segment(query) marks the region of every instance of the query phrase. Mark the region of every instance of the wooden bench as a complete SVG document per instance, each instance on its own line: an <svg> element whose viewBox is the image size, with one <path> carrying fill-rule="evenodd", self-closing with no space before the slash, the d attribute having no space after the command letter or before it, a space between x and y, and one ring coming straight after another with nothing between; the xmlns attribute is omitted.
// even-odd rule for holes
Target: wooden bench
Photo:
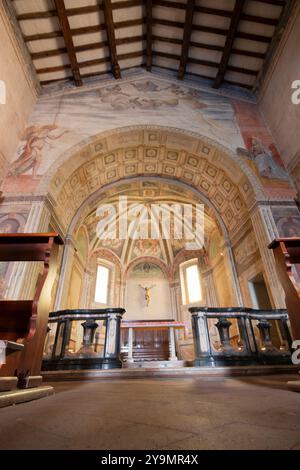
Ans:
<svg viewBox="0 0 300 470"><path fill-rule="evenodd" d="M11 262L15 261L30 262L43 262L43 270L38 279L35 293L32 300L0 300L0 339L12 342L23 342L25 345L24 351L17 354L18 358L13 360L9 359L6 366L1 369L1 373L13 373L13 368L24 368L30 369L32 374L39 373L42 356L43 343L46 335L47 321L50 308L51 296L51 289L53 285L56 268L56 263L58 246L63 244L61 237L56 233L44 233L26 234L19 233L15 234L0 234L0 262Z"/></svg>
<svg viewBox="0 0 300 470"><path fill-rule="evenodd" d="M285 293L285 299L288 311L291 326L292 334L294 340L300 340L300 292L295 284L295 280L292 269L293 265L300 264L300 238L296 237L292 238L282 238L276 239L269 245L269 249L272 249L274 253L278 276Z"/></svg>

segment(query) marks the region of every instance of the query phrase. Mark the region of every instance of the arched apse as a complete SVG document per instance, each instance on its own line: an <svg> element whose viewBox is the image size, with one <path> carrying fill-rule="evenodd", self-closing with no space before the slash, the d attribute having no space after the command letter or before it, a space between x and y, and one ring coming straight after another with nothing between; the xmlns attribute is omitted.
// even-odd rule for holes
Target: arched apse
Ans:
<svg viewBox="0 0 300 470"><path fill-rule="evenodd" d="M194 257L200 258L205 257L206 249L209 243L210 235L214 230L218 230L222 235L224 246L223 250L232 256L228 231L227 227L217 209L209 199L204 196L197 190L191 187L186 183L159 177L134 177L114 183L108 187L101 188L90 196L78 209L68 229L67 239L74 239L74 234L78 232L80 226L84 226L88 233L90 252L89 257L100 250L113 250L124 274L121 284L125 285L128 267L133 263L148 259L149 255L158 262L168 267L170 271L167 276L171 282L175 258L178 259L177 255L181 253L181 261ZM100 217L97 213L97 208L102 204L108 204L116 208L116 224L119 220L118 205L119 195L128 197L128 205L144 203L147 207L153 204L166 204L170 207L172 203L185 204L204 204L204 249L199 249L197 253L186 249L186 240L175 240L171 231L171 239L164 239L160 236L157 240L148 239L144 240L129 237L124 240L118 238L101 240L97 233L97 225ZM235 291L233 303L240 302L237 275L232 260L226 259L228 277L232 280L232 286ZM69 248L65 251L64 264L70 263ZM68 278L61 279L60 298L62 295L63 285L68 285ZM75 238L75 249L77 250Z"/></svg>

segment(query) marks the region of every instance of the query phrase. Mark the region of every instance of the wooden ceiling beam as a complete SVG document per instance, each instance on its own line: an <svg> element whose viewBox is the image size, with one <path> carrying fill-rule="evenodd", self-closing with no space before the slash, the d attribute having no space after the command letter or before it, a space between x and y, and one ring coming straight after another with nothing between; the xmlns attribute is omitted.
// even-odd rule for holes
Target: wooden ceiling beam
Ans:
<svg viewBox="0 0 300 470"><path fill-rule="evenodd" d="M48 85L62 82L66 82L67 80L72 79L72 76L66 76L68 77L63 77L54 79L40 80L41 85ZM88 78L92 77L97 76L107 75L107 71L97 71L99 72L88 73L84 73L82 74L82 78ZM127 70L137 67L135 66L129 66L131 67L126 67L122 70ZM143 62L141 66L144 67L145 65Z"/></svg>
<svg viewBox="0 0 300 470"><path fill-rule="evenodd" d="M200 13L216 16L231 18L232 14L232 10L226 10L222 9L203 6L199 5L195 5L195 12ZM277 26L278 20L274 18L269 18L243 13L241 17L242 20L264 24L272 25ZM171 8L180 9L186 9L186 5L183 3L178 3L173 1L163 0L153 0L153 4L157 6L167 7Z"/></svg>
<svg viewBox="0 0 300 470"><path fill-rule="evenodd" d="M125 9L138 6L143 5L144 1L145 0L130 0L126 1L122 1L114 2L112 5L112 9L115 10L121 9Z"/></svg>
<svg viewBox="0 0 300 470"><path fill-rule="evenodd" d="M269 4L275 6L279 6L284 7L289 0L256 0L257 2L262 3Z"/></svg>
<svg viewBox="0 0 300 470"><path fill-rule="evenodd" d="M213 88L219 88L223 81L230 58L233 45L237 32L242 12L245 5L245 0L236 0L233 12L227 37L218 72L213 85Z"/></svg>
<svg viewBox="0 0 300 470"><path fill-rule="evenodd" d="M62 65L40 68L36 70L38 74L45 74L57 72L66 70L71 68L70 64L64 64ZM79 63L80 69L87 67L104 64L110 62L110 56L106 57L95 59L86 60ZM140 57L144 55L145 50L140 50L138 51L133 51L128 53L120 54L119 56L119 60L126 60L132 58Z"/></svg>
<svg viewBox="0 0 300 470"><path fill-rule="evenodd" d="M237 38L250 40L253 41L265 43L270 43L272 38L268 36L261 35L250 33L246 33L239 31L236 35ZM225 36L228 34L228 29L218 28L209 26L193 24L193 30L198 31ZM167 26L173 27L181 29L184 27L184 24L185 23L166 19L153 18L153 24L157 24Z"/></svg>
<svg viewBox="0 0 300 470"><path fill-rule="evenodd" d="M185 74L186 66L187 65L189 49L191 37L193 24L193 20L195 5L195 0L187 0L186 9L183 37L182 47L179 65L178 74L178 79L183 79Z"/></svg>
<svg viewBox="0 0 300 470"><path fill-rule="evenodd" d="M184 3L179 3L175 1L163 0L153 0L153 5L161 6L166 7L172 7L178 9L185 9L186 7ZM287 0L255 0L259 2L276 6L285 6ZM209 13L214 10L218 12L219 11L225 11L221 9L216 9L209 7L196 6L196 11L203 12L207 11L205 12Z"/></svg>
<svg viewBox="0 0 300 470"><path fill-rule="evenodd" d="M36 60L49 57L52 57L67 53L67 48L58 48L51 50L47 50L34 53L31 53L32 60ZM92 50L100 49L104 47L108 47L108 41L102 41L104 42L89 43L78 46L75 46L75 53L82 52ZM232 49L232 54L261 59L265 59L266 55L265 53L256 52L235 48ZM116 45L121 45L128 44L137 43L141 41L146 41L147 38L145 34L141 36L136 36L116 39ZM190 47L193 47L208 50L223 52L224 47L216 45L211 44L199 43L195 41L190 41ZM162 42L173 44L182 45L182 39L162 37L163 36L153 35L153 41Z"/></svg>
<svg viewBox="0 0 300 470"><path fill-rule="evenodd" d="M40 33L32 35L24 35L25 42L28 42L41 40L55 38L59 37L63 35L61 31L54 31L49 33ZM105 30L105 25L101 24L97 24L99 25L95 25L71 29L72 36L88 34ZM121 21L115 23L115 30L144 24L144 18L137 18L137 19Z"/></svg>
<svg viewBox="0 0 300 470"><path fill-rule="evenodd" d="M219 63L213 61L189 57L187 62L194 64L206 66L208 67L219 68ZM230 71L239 73L252 76L257 76L258 72L257 70L250 69L234 66L228 65L228 70ZM180 56L176 54L159 51L154 51L154 56L162 57L174 60L180 60Z"/></svg>
<svg viewBox="0 0 300 470"><path fill-rule="evenodd" d="M31 12L17 15L17 21L23 21L35 19L39 19L53 17L58 15L55 9L54 10ZM66 8L66 12L68 17L70 16L74 16L92 13L97 12L102 9L102 5L101 4L97 5L91 5L82 7ZM129 1L115 2L112 5L112 9L115 10L128 8L138 6L143 4L143 0L127 0Z"/></svg>
<svg viewBox="0 0 300 470"><path fill-rule="evenodd" d="M266 55L265 53L250 51L242 49L236 48L232 48L232 54L234 54L248 57L252 57L260 59L265 59ZM194 41L190 41L190 47L192 47L219 52L223 52L224 48L225 47L217 45L211 44L201 43ZM162 37L163 36L153 35L153 41L169 43L173 44L182 45L182 39Z"/></svg>
<svg viewBox="0 0 300 470"><path fill-rule="evenodd" d="M32 35L25 35L24 38L25 42L37 41L47 39L56 38L62 36L62 31L54 31L49 33L40 33ZM272 37L250 33L238 32L236 35L237 38L260 42L267 44L271 42ZM105 26L100 24L92 26L71 29L72 36L88 34L105 30ZM198 31L225 36L226 36L229 30L218 28L193 24L193 30ZM115 23L115 30L144 24L144 19L135 19L133 20L128 20ZM162 25L183 29L184 25L183 23L164 19L153 18L152 23Z"/></svg>
<svg viewBox="0 0 300 470"><path fill-rule="evenodd" d="M72 72L76 86L82 86L82 81L76 55L71 31L65 7L64 0L54 0L54 4L55 4L60 25L64 39L69 59Z"/></svg>
<svg viewBox="0 0 300 470"><path fill-rule="evenodd" d="M55 8L54 10L29 12L16 15L18 21L23 21L35 19L39 19L57 16ZM103 5L91 5L83 7L66 8L67 16L75 16L99 11L99 7L101 10ZM195 5L195 12L227 17L231 17L231 11L227 10ZM112 3L112 9L114 10L125 9L142 5L145 0L130 0L126 1L120 1ZM243 14L242 19L247 21L260 22L265 24L276 25L278 20L271 18L262 17L248 14ZM184 3L178 3L174 1L162 0L152 0L154 5L180 9L185 9L186 7ZM257 2L281 7L285 6L286 2L285 0L256 0Z"/></svg>
<svg viewBox="0 0 300 470"><path fill-rule="evenodd" d="M37 60L43 58L56 56L67 53L67 48L57 48L57 49L42 51L34 53L31 53L32 60ZM76 53L81 52L92 50L100 49L104 47L108 47L108 41L101 41L103 42L89 43L74 47ZM136 36L125 38L120 38L116 39L116 45L121 45L135 43L146 40L146 35L142 36Z"/></svg>
<svg viewBox="0 0 300 470"><path fill-rule="evenodd" d="M225 80L224 79L224 83L227 83L232 85L237 86L250 90L252 89L252 85L249 85L241 82ZM193 73L189 72L188 75L191 79L192 78L194 77L212 81L214 80L214 77L202 74ZM169 67L153 65L154 66L158 69L161 69L170 71L175 72L177 73L177 69Z"/></svg>
<svg viewBox="0 0 300 470"><path fill-rule="evenodd" d="M153 22L152 13L153 4L152 0L146 0L146 6L145 10L146 16L146 37L147 35L146 44L146 70L150 72L151 72L152 64L152 55L153 37L152 26Z"/></svg>
<svg viewBox="0 0 300 470"><path fill-rule="evenodd" d="M112 70L113 76L117 79L121 79L121 70L118 61L115 33L115 28L112 9L112 4L111 0L103 0L103 8L105 20L107 36L109 47L111 63Z"/></svg>

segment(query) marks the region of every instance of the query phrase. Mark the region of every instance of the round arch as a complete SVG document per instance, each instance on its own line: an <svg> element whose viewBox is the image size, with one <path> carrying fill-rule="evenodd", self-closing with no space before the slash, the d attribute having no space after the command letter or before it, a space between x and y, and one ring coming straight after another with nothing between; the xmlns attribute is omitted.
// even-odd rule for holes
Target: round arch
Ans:
<svg viewBox="0 0 300 470"><path fill-rule="evenodd" d="M87 201L92 200L94 196L102 187L105 191L117 183L139 177L158 177L181 182L196 190L212 204L221 215L223 221L227 228L232 229L239 224L249 205L256 201L266 199L261 184L244 159L221 145L203 136L178 129L159 126L136 126L99 134L77 147L62 155L62 161L54 163L40 184L39 191L44 194L48 192L49 199L54 202L56 214L63 223L65 233L79 208Z"/></svg>
<svg viewBox="0 0 300 470"><path fill-rule="evenodd" d="M150 181L170 184L178 186L191 191L205 204L211 209L222 230L225 240L229 241L229 236L227 227L218 210L214 203L198 189L191 186L184 181L176 180L159 176L152 176L150 177L140 176L127 178L100 188L89 196L78 208L67 230L67 236L71 236L76 228L80 220L85 216L85 212L90 212L94 204L96 204L103 195L105 196L108 191L115 188L116 190L120 187L129 182L138 181Z"/></svg>
<svg viewBox="0 0 300 470"><path fill-rule="evenodd" d="M244 159L231 149L202 134L179 128L157 125L137 125L135 126L126 126L106 131L93 135L73 146L69 150L58 156L42 179L38 187L38 193L44 194L49 190L51 183L59 178L60 173L67 177L80 165L89 161L96 155L102 155L114 151L121 147L131 149L135 146L148 146L160 147L169 143L173 149L178 149L197 154L202 152L209 157L216 153L225 161L225 168L227 163L232 164L236 169L244 174L255 195L257 200L265 200L265 195L262 186L258 178L251 170Z"/></svg>

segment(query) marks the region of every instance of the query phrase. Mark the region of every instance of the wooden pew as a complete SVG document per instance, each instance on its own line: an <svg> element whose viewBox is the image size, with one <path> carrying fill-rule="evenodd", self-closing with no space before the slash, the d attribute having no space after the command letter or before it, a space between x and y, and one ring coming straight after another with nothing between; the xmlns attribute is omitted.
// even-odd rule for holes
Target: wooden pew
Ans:
<svg viewBox="0 0 300 470"><path fill-rule="evenodd" d="M282 238L276 239L269 245L269 249L272 249L274 253L278 276L285 292L285 299L288 311L292 333L293 340L300 340L300 292L295 284L295 280L292 271L292 266L295 264L300 264L300 238L295 237L293 238Z"/></svg>
<svg viewBox="0 0 300 470"><path fill-rule="evenodd" d="M6 364L1 369L1 376L13 376L15 368L19 371L30 370L31 375L39 375L41 366L44 340L46 335L51 298L51 291L55 277L58 247L64 243L58 233L44 233L26 234L19 233L15 234L0 234L0 262L9 262L16 261L37 262L43 262L43 271L39 276L33 300L0 300L0 339L24 344L24 350L9 356Z"/></svg>

